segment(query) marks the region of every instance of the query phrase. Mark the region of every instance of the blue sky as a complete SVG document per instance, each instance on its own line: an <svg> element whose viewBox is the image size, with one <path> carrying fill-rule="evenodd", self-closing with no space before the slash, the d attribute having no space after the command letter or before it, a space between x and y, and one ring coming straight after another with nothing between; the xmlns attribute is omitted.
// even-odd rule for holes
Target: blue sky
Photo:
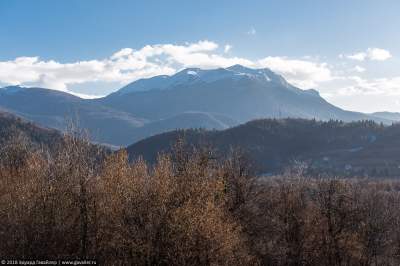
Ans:
<svg viewBox="0 0 400 266"><path fill-rule="evenodd" d="M362 111L372 111L383 110L400 111L400 33L399 1L346 1L342 0L328 1L178 1L93 1L87 0L49 1L39 0L33 1L5 0L0 2L0 85L18 84L28 86L42 86L74 93L99 96L112 92L132 80L159 74L172 74L182 68L193 66L208 68L226 66L231 63L242 63L251 67L268 67L286 77L289 81L302 88L316 88L328 101L348 109Z"/></svg>

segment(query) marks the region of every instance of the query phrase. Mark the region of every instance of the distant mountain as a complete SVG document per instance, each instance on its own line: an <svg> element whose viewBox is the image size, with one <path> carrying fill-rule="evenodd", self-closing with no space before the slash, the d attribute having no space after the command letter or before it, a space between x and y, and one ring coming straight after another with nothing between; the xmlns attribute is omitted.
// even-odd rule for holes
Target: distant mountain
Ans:
<svg viewBox="0 0 400 266"><path fill-rule="evenodd" d="M138 80L101 99L86 100L63 92L40 88L26 88L15 86L0 89L0 109L13 113L44 126L62 130L66 128L66 121L70 119L77 121L79 126L88 129L94 142L125 146L150 136L171 130L192 128L225 129L257 118L302 118L324 120L334 119L348 121L372 119L378 122L390 123L395 121L389 117L346 111L332 105L323 99L316 90L302 90L291 85L281 76L268 69L253 69L237 65L231 67L207 70L192 68L185 69L171 76L160 76Z"/></svg>
<svg viewBox="0 0 400 266"><path fill-rule="evenodd" d="M177 139L183 137L189 145L208 145L215 148L220 155L227 154L231 148L239 148L245 152L254 163L259 173L274 173L281 172L286 168L295 164L295 161L306 162L311 172L347 175L392 176L400 176L400 125L389 126L385 127L370 121L347 123L336 121L321 122L321 121L297 119L266 119L252 121L242 125L221 131L191 130L174 131L157 135L138 142L127 148L131 160L140 156L149 161L154 161L159 152L170 152L172 146Z"/></svg>
<svg viewBox="0 0 400 266"><path fill-rule="evenodd" d="M383 119L395 121L400 121L400 113L396 112L375 112L370 114L371 116Z"/></svg>
<svg viewBox="0 0 400 266"><path fill-rule="evenodd" d="M239 124L257 118L289 117L327 120L332 119L339 119L345 121L368 119L374 119L378 121L388 121L382 118L369 116L365 114L346 111L327 103L315 90L302 90L291 85L281 76L268 69L252 69L237 65L224 69L204 70L193 68L183 70L172 76L159 76L148 79L141 79L102 99L98 100L101 104L133 114L151 120L163 119L187 112L197 112L208 113L212 115L221 115Z"/></svg>
<svg viewBox="0 0 400 266"><path fill-rule="evenodd" d="M94 141L104 143L119 145L124 145L133 141L132 132L137 128L142 126L146 121L131 114L100 105L90 100L85 100L67 93L40 88L7 87L0 90L0 107L8 111L44 126L62 130L66 129L68 120L73 120L73 122L84 128L88 129Z"/></svg>
<svg viewBox="0 0 400 266"><path fill-rule="evenodd" d="M221 115L212 115L208 113L194 112L186 112L162 119L152 120L137 117L129 113L105 106L96 101L83 99L63 92L40 88L26 88L14 86L0 89L0 108L13 113L44 126L62 130L66 129L70 119L74 123L83 128L88 129L93 141L111 145L122 146L130 144L136 141L159 133L181 128L206 128L225 129L237 123Z"/></svg>

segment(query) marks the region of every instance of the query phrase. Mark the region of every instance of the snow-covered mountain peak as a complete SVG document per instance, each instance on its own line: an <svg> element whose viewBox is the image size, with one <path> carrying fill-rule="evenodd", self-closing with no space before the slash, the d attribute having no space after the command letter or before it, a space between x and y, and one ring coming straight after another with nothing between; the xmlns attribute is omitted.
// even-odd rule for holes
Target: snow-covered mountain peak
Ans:
<svg viewBox="0 0 400 266"><path fill-rule="evenodd" d="M249 68L238 64L225 68L208 69L192 68L187 68L180 71L173 75L169 76L164 75L162 76L156 76L151 78L138 80L129 84L116 93L119 94L125 94L135 92L140 92L154 90L159 90L172 89L178 86L191 85L199 83L210 83L225 80L237 81L243 79L247 79L263 83L278 83L288 88L289 88L289 85L283 77L266 68L260 69Z"/></svg>

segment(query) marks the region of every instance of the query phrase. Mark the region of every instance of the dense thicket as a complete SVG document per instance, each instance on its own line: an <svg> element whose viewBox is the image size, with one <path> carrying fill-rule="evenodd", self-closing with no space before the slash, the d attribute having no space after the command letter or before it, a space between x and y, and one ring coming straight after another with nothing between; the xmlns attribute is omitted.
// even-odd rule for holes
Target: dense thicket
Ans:
<svg viewBox="0 0 400 266"><path fill-rule="evenodd" d="M66 135L62 147L56 153L33 147L23 139L11 140L1 147L0 172L0 257L16 258L96 258L104 265L400 265L400 182L364 180L319 179L303 178L300 171L292 171L282 176L263 178L257 178L250 172L249 164L240 152L232 151L223 158L216 158L212 150L207 148L196 149L177 142L172 155L160 154L155 165L148 165L143 159L129 163L125 150L109 155L104 159L101 151L96 155L93 145L74 136Z"/></svg>

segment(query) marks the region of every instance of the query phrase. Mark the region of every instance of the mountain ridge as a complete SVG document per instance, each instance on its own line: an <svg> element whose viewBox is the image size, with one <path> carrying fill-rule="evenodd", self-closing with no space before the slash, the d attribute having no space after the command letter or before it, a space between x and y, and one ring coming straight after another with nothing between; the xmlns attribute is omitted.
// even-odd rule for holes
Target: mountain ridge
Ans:
<svg viewBox="0 0 400 266"><path fill-rule="evenodd" d="M188 128L225 129L251 120L265 118L284 118L288 117L324 120L334 119L346 121L365 120L370 119L388 124L396 121L383 116L346 111L331 104L321 97L316 90L302 90L290 84L281 76L268 69L253 69L238 65L232 67L212 69L188 68L169 76L164 75L135 81L127 85L116 92L100 99L85 99L63 92L40 88L27 88L12 86L0 89L0 108L4 109L44 126L55 128L61 130L65 128L66 118L77 118L81 127L88 129L94 141L119 146L125 146L150 136L175 129Z"/></svg>
<svg viewBox="0 0 400 266"><path fill-rule="evenodd" d="M218 131L200 130L189 129L166 132L140 141L127 147L131 161L141 157L147 161L154 163L159 153L168 153L172 151L172 147L178 139L183 139L187 146L208 146L213 148L219 156L223 156L233 149L239 149L249 158L258 174L278 174L283 172L288 168L299 163L305 163L308 171L317 173L329 173L334 175L363 176L398 176L400 172L400 142L398 137L400 133L400 125L383 126L372 121L362 121L347 123L339 121L321 121L289 118L291 119L266 119L254 120L241 125Z"/></svg>

